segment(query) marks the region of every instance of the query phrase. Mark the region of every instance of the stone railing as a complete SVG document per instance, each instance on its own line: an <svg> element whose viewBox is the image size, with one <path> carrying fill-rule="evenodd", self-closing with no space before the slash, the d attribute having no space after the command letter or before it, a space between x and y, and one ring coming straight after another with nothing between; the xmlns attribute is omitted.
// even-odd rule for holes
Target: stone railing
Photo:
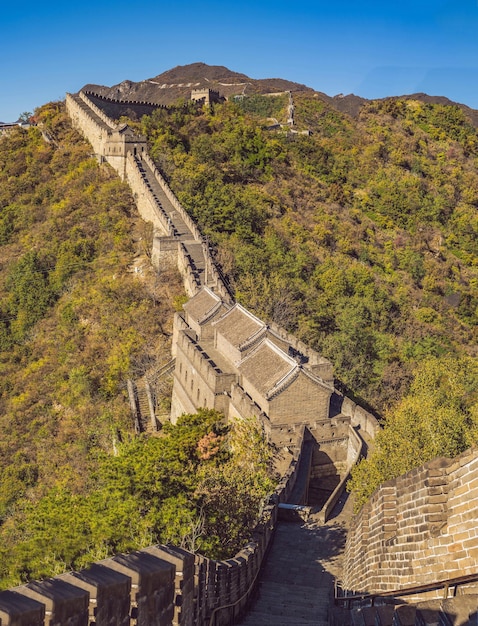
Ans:
<svg viewBox="0 0 478 626"><path fill-rule="evenodd" d="M291 460L289 468L264 506L250 542L231 559L216 561L170 545L157 545L127 554L120 554L93 564L89 568L76 572L70 572L54 578L29 583L0 593L0 624L20 626L46 626L50 624L72 624L84 626L94 623L98 626L111 625L126 626L132 623L144 626L158 626L170 624L185 626L208 626L213 612L215 626L226 626L245 609L262 563L272 539L278 515L278 505L287 500L294 486L301 452L297 449Z"/></svg>
<svg viewBox="0 0 478 626"><path fill-rule="evenodd" d="M478 449L474 447L455 459L437 458L410 472L386 483L379 488L353 521L347 541L343 585L348 591L371 592L389 591L475 573L478 563Z"/></svg>

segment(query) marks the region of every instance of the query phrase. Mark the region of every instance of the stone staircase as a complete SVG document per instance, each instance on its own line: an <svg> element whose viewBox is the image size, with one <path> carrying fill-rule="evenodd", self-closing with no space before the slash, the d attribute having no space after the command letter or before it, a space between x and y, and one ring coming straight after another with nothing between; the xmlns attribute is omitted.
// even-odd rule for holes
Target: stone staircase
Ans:
<svg viewBox="0 0 478 626"><path fill-rule="evenodd" d="M392 599L390 603L372 607L355 608L350 610L344 609L335 609L331 617L330 626L474 626L478 625L478 595L472 594L465 594L445 599L426 600L410 604L404 604Z"/></svg>
<svg viewBox="0 0 478 626"><path fill-rule="evenodd" d="M130 381L129 393L133 419L135 424L135 429L137 433L144 433L152 434L159 431L161 427L160 421L156 412L156 398L146 376L134 381ZM173 372L175 365L175 359L171 359L155 373L155 383L156 389L161 389L162 383Z"/></svg>
<svg viewBox="0 0 478 626"><path fill-rule="evenodd" d="M179 213L173 205L157 180L147 161L138 161L138 166L154 196L156 197L171 221L174 231L180 242L185 248L191 260L198 277L201 283L205 284L205 267L206 267L203 244L195 239L193 234Z"/></svg>
<svg viewBox="0 0 478 626"><path fill-rule="evenodd" d="M240 623L243 626L261 626L265 625L284 626L298 625L303 626L328 626L330 609L333 604L333 582L340 570L340 562L345 541L347 521L352 512L345 495L342 501L338 503L330 521L323 526L313 514L305 523L283 522L278 523L272 545L261 574L255 598L247 614Z"/></svg>
<svg viewBox="0 0 478 626"><path fill-rule="evenodd" d="M150 433L158 431L158 425L155 417L151 415L151 408L154 414L154 404L150 405L150 397L152 400L151 392L148 393L148 383L144 380L136 382L136 394L137 408L139 416L139 420L141 428L141 432L145 432Z"/></svg>

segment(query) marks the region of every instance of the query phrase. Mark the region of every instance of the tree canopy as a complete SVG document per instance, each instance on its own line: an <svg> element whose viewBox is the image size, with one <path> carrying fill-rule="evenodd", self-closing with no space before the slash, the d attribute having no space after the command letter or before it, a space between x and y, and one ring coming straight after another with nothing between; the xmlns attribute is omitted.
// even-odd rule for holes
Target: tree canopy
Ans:
<svg viewBox="0 0 478 626"><path fill-rule="evenodd" d="M266 129L268 111L261 112L261 98L213 105L209 108L187 107L177 111L158 111L142 120L141 129L148 136L151 152L165 172L175 192L215 247L217 259L232 281L239 300L261 316L279 322L333 361L338 378L355 394L380 410L399 400L408 389L414 368L426 357L448 355L476 355L478 295L477 207L478 203L478 132L460 108L408 100L386 100L367 103L355 119L335 110L315 94L294 94L296 130L309 129L310 136Z"/></svg>
<svg viewBox="0 0 478 626"><path fill-rule="evenodd" d="M409 391L395 407L387 414L383 426L375 438L371 454L353 468L349 489L355 494L357 507L363 504L380 484L398 476L438 456L454 457L478 441L478 361L469 357L428 357L417 366Z"/></svg>
<svg viewBox="0 0 478 626"><path fill-rule="evenodd" d="M166 422L162 437L136 437L119 444L115 454L101 453L87 492L79 493L70 487L70 477L65 475L62 482L54 485L37 501L26 498L18 502L13 513L0 528L0 572L3 587L81 567L115 553L129 551L160 542L169 542L219 558L233 555L249 538L249 534L257 519L261 502L273 488L270 464L271 455L257 427L252 421L239 422L232 427L224 425L220 414L210 410L199 410L197 414L180 416L175 426Z"/></svg>

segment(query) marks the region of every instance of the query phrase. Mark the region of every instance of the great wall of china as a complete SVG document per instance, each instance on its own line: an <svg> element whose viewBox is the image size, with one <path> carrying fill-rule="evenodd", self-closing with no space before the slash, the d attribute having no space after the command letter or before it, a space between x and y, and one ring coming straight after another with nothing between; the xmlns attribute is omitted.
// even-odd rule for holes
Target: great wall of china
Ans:
<svg viewBox="0 0 478 626"><path fill-rule="evenodd" d="M348 473L379 426L374 417L334 388L332 364L279 327L265 323L236 303L196 224L183 208L148 155L145 137L136 136L126 124L118 125L113 119L136 107L138 116L152 111L152 103L118 103L80 92L66 97L67 110L74 126L89 140L98 159L109 163L131 187L140 216L154 225L152 264L177 263L189 300L182 313L176 315L173 342L175 365L171 419L202 406L219 409L230 419L254 416L259 420L267 437L290 454L290 465L266 504L250 541L234 558L217 562L172 546L155 546L103 560L86 569L0 592L0 626L23 626L107 624L182 625L232 624L247 608L285 504L305 505L310 479L331 483L317 519L324 524L341 496ZM472 449L455 460L439 459L384 485L353 520L345 552L342 586L348 592L383 592L476 574L478 559L478 451ZM348 617L330 612L327 624L346 624ZM395 624L416 623L401 621L398 611Z"/></svg>

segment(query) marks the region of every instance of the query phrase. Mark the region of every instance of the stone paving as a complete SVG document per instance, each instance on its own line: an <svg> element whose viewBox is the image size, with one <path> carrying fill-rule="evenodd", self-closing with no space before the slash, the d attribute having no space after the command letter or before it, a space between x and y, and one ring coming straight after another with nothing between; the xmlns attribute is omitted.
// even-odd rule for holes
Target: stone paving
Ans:
<svg viewBox="0 0 478 626"><path fill-rule="evenodd" d="M279 626L303 625L328 626L328 615L333 603L333 585L334 577L339 575L341 570L341 559L345 543L346 531L352 512L352 505L346 493L339 502L330 519L324 526L319 523L316 516L312 515L307 523L279 522L269 555L261 573L255 600L248 613L240 623L243 626L255 626L270 625Z"/></svg>

